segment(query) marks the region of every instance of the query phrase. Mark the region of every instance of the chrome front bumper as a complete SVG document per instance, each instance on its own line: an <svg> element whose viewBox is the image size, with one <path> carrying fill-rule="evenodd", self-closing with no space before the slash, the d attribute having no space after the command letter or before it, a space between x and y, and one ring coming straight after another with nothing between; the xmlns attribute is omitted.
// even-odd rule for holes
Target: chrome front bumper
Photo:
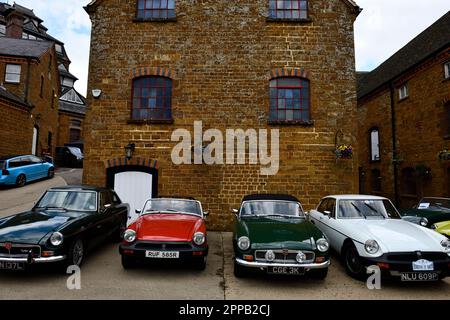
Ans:
<svg viewBox="0 0 450 320"><path fill-rule="evenodd" d="M52 257L38 258L33 258L31 259L31 263L49 263L58 262L62 261L66 259L66 256L56 256ZM4 262L23 263L30 263L30 259L26 258L18 258L0 257L0 262Z"/></svg>
<svg viewBox="0 0 450 320"><path fill-rule="evenodd" d="M257 268L278 267L293 267L309 269L321 269L326 268L330 266L330 260L327 261L323 263L300 264L283 264L277 263L255 262L249 262L239 258L235 258L236 262L240 265L246 267Z"/></svg>

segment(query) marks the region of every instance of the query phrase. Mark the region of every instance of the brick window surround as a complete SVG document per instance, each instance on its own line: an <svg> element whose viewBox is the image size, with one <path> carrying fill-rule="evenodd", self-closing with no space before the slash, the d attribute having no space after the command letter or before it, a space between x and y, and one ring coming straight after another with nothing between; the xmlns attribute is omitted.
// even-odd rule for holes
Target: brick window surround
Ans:
<svg viewBox="0 0 450 320"><path fill-rule="evenodd" d="M373 162L378 162L381 160L380 147L380 135L378 127L374 127L369 130L369 141L370 161Z"/></svg>
<svg viewBox="0 0 450 320"><path fill-rule="evenodd" d="M175 0L136 0L136 19L141 21L150 20L172 20L176 18L175 13Z"/></svg>
<svg viewBox="0 0 450 320"><path fill-rule="evenodd" d="M300 21L309 19L308 14L308 0L269 0L269 20L285 20Z"/></svg>
<svg viewBox="0 0 450 320"><path fill-rule="evenodd" d="M5 76L5 82L8 83L20 83L21 73L21 65L12 64L8 64L6 65Z"/></svg>
<svg viewBox="0 0 450 320"><path fill-rule="evenodd" d="M282 69L271 73L276 76L270 80L270 104L269 123L274 124L312 124L311 119L311 105L310 82L306 77L307 73L302 70L286 70Z"/></svg>
<svg viewBox="0 0 450 320"><path fill-rule="evenodd" d="M143 77L135 78L133 81L133 86L132 93L133 97L132 106L132 114L131 116L132 120L171 120L172 118L171 106L172 94L172 81L170 78L158 76L145 76Z"/></svg>

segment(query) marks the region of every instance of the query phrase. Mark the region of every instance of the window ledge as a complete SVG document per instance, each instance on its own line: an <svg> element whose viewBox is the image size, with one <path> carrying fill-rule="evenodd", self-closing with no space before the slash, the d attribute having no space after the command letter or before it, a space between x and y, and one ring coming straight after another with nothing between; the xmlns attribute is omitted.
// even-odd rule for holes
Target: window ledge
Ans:
<svg viewBox="0 0 450 320"><path fill-rule="evenodd" d="M450 81L450 77L446 77L448 78L444 78L443 82L442 80L443 83L448 82Z"/></svg>
<svg viewBox="0 0 450 320"><path fill-rule="evenodd" d="M268 123L270 125L276 125L295 126L314 126L314 121L310 120L311 121L303 121L293 120L289 121L277 120L269 120Z"/></svg>
<svg viewBox="0 0 450 320"><path fill-rule="evenodd" d="M407 96L403 98L398 100L398 104L399 103L409 100L409 96Z"/></svg>
<svg viewBox="0 0 450 320"><path fill-rule="evenodd" d="M177 18L175 17L173 18L135 18L134 17L133 22L137 23L148 22L177 22Z"/></svg>
<svg viewBox="0 0 450 320"><path fill-rule="evenodd" d="M273 18L269 17L265 20L268 22L279 22L296 23L310 23L314 21L310 18L297 19L295 18Z"/></svg>
<svg viewBox="0 0 450 320"><path fill-rule="evenodd" d="M131 119L127 121L127 124L147 125L150 124L172 124L174 123L174 119L141 119L143 120L137 119Z"/></svg>

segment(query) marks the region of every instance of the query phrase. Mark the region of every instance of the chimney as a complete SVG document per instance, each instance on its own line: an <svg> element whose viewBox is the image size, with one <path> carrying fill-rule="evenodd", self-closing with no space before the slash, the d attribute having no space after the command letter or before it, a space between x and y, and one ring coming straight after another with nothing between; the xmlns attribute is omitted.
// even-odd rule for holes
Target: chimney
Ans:
<svg viewBox="0 0 450 320"><path fill-rule="evenodd" d="M23 29L24 19L23 15L19 12L11 8L11 9L7 10L6 15L6 23L7 21L6 30L6 37L21 39L22 39L22 35Z"/></svg>

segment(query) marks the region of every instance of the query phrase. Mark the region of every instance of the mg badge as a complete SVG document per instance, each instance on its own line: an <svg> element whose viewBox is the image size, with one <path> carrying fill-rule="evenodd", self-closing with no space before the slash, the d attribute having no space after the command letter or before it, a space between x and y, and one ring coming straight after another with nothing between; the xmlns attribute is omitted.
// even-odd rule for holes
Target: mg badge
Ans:
<svg viewBox="0 0 450 320"><path fill-rule="evenodd" d="M12 243L5 243L4 246L7 250L10 250L12 247Z"/></svg>
<svg viewBox="0 0 450 320"><path fill-rule="evenodd" d="M286 258L288 256L289 252L289 250L287 249L283 249L283 254Z"/></svg>
<svg viewBox="0 0 450 320"><path fill-rule="evenodd" d="M421 259L422 257L422 252L418 251L416 252L418 259Z"/></svg>

